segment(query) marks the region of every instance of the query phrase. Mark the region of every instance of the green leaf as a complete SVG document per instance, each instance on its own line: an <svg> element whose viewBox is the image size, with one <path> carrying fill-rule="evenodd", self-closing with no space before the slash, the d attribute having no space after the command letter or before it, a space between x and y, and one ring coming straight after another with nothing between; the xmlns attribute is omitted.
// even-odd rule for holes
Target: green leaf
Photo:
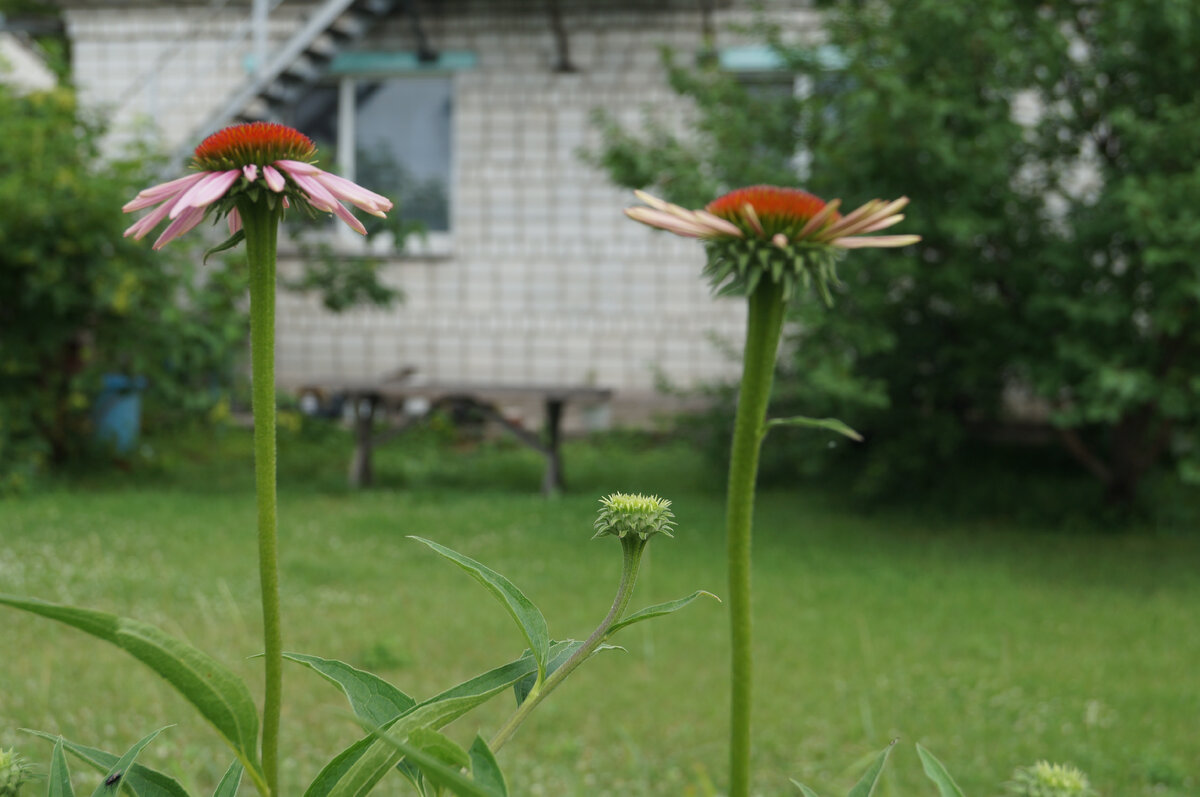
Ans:
<svg viewBox="0 0 1200 797"><path fill-rule="evenodd" d="M214 793L213 797L236 797L241 781L241 779L244 769L240 762L235 760L229 767L219 783Z"/></svg>
<svg viewBox="0 0 1200 797"><path fill-rule="evenodd" d="M153 732L144 737L135 744L105 772L105 777L92 794L92 797L105 797L105 795L116 793L120 788L127 770L132 767L137 757L144 748L166 728L164 727Z"/></svg>
<svg viewBox="0 0 1200 797"><path fill-rule="evenodd" d="M239 229L223 242L205 251L202 260L202 264L207 264L208 258L212 255L231 249L243 241L245 237L244 229Z"/></svg>
<svg viewBox="0 0 1200 797"><path fill-rule="evenodd" d="M537 671L537 664L529 653L521 658L457 685L413 707L400 717L379 728L400 739L419 727L440 728L505 690L521 679ZM398 762L402 756L392 745L372 735L358 741L338 754L318 775L305 792L305 797L341 797L366 795Z"/></svg>
<svg viewBox="0 0 1200 797"><path fill-rule="evenodd" d="M685 607L701 596L707 596L721 602L717 596L704 590L699 590L689 596L672 601L654 605L640 610L611 626L607 633L605 638L609 638L619 630L642 621L673 613Z"/></svg>
<svg viewBox="0 0 1200 797"><path fill-rule="evenodd" d="M261 789L267 788L265 781L255 759L258 731L257 709L247 687L237 676L206 654L150 625L107 613L0 594L0 603L67 624L121 648L147 666L170 684L199 711L225 739Z"/></svg>
<svg viewBox="0 0 1200 797"><path fill-rule="evenodd" d="M802 416L797 416L788 418L772 419L767 422L764 430L764 434L772 428L779 426L798 426L823 429L838 433L858 442L862 442L863 438L859 433L838 419L832 418L815 419Z"/></svg>
<svg viewBox="0 0 1200 797"><path fill-rule="evenodd" d="M891 751L899 739L894 739L889 745L876 756L862 777L848 793L848 797L871 797L882 773L884 766Z"/></svg>
<svg viewBox="0 0 1200 797"><path fill-rule="evenodd" d="M532 602L505 577L477 562L450 549L429 540L415 536L410 538L425 544L466 571L505 605L506 609L522 629L537 664L539 681L545 678L545 666L550 643L547 624L542 614Z"/></svg>
<svg viewBox="0 0 1200 797"><path fill-rule="evenodd" d="M283 653L284 658L307 666L329 681L340 687L348 699L355 716L375 726L379 726L399 716L416 705L416 700L377 676L355 668L343 662L305 654Z"/></svg>
<svg viewBox="0 0 1200 797"><path fill-rule="evenodd" d="M547 677L564 664L584 643L576 640L567 640L552 643L546 667L546 673ZM520 680L513 687L517 706L523 702L536 684L537 672L532 672ZM591 655L607 650L624 650L618 646L600 644Z"/></svg>
<svg viewBox="0 0 1200 797"><path fill-rule="evenodd" d="M790 782L800 790L804 797L820 797L817 793L805 785L799 782L794 779L790 779Z"/></svg>
<svg viewBox="0 0 1200 797"><path fill-rule="evenodd" d="M178 781L168 775L139 764L134 764L127 768L121 782L126 789L137 797L188 797L188 793ZM118 756L109 752L71 742L60 737L40 731L24 729L26 733L56 743L61 742L65 749L75 755L98 771L108 773L112 771L119 760Z"/></svg>
<svg viewBox="0 0 1200 797"><path fill-rule="evenodd" d="M409 734L408 743L433 757L445 765L457 771L470 766L470 757L464 749L448 737L430 728L417 728ZM429 772L422 767L427 779L437 787L444 787L448 785L442 780L439 771Z"/></svg>
<svg viewBox="0 0 1200 797"><path fill-rule="evenodd" d="M924 772L929 779L934 782L938 789L940 797L964 797L963 793L940 761L926 749L917 743L916 748L922 763Z"/></svg>
<svg viewBox="0 0 1200 797"><path fill-rule="evenodd" d="M477 735L469 751L474 781L490 793L499 797L507 797L508 791L504 777L493 752L482 737Z"/></svg>
<svg viewBox="0 0 1200 797"><path fill-rule="evenodd" d="M504 793L493 791L463 774L460 766L445 763L437 753L412 742L403 742L381 730L376 732L376 738L393 747L397 752L418 765L428 778L461 797L499 797ZM424 736L414 731L413 737Z"/></svg>
<svg viewBox="0 0 1200 797"><path fill-rule="evenodd" d="M47 775L48 785L47 797L74 797L74 791L71 784L69 771L63 750L62 740L60 738L54 748L50 767Z"/></svg>

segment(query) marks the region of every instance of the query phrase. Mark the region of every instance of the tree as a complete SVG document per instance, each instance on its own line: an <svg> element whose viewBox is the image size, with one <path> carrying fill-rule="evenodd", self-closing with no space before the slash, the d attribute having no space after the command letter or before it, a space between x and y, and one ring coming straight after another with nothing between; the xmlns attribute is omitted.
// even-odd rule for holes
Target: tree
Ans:
<svg viewBox="0 0 1200 797"><path fill-rule="evenodd" d="M102 160L98 145L103 126L77 109L72 91L63 89L17 96L0 85L0 258L0 493L24 487L43 462L62 463L87 449L91 438L89 410L103 371L115 371L146 376L153 397L168 406L192 409L215 400L210 387L227 383L244 339L244 316L239 306L243 277L218 266L207 269L202 278L194 272L195 259L182 250L164 256L121 235L128 221L120 209L146 182L145 160Z"/></svg>
<svg viewBox="0 0 1200 797"><path fill-rule="evenodd" d="M1013 427L1012 393L1028 393L1039 427L1094 474L1114 502L1131 499L1141 478L1166 455L1174 455L1186 475L1200 474L1194 440L1200 418L1200 382L1187 372L1200 347L1199 286L1193 257L1200 234L1200 144L1192 132L1200 121L1200 105L1188 87L1200 82L1200 10L1193 3L1153 0L1045 4L984 0L966 6L931 0L828 4L824 18L827 41L818 48L787 45L769 25L759 31L808 90L795 97L759 91L712 67L671 68L672 85L695 104L696 128L682 137L652 122L646 132L632 132L605 121L605 147L593 157L623 186L656 186L675 201L698 206L730 187L758 182L800 186L853 205L875 196L911 196L905 229L925 236L905 257L856 251L843 270L844 286L830 309L811 296L794 307L793 357L784 367L776 400L807 414L836 413L869 435L869 456L859 484L936 484L949 467Z"/></svg>

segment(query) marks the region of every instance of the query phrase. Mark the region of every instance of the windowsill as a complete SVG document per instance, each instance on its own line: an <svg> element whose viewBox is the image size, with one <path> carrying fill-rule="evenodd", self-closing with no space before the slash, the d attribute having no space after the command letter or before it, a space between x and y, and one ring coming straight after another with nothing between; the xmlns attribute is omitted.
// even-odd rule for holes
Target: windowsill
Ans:
<svg viewBox="0 0 1200 797"><path fill-rule="evenodd" d="M454 256L453 233L444 231L410 235L401 249L395 247L394 237L389 231L374 235L362 236L340 225L323 230L309 230L298 236L281 235L279 243L280 254L284 256L301 256L304 246L328 245L335 256L350 258L376 258L406 260L447 260Z"/></svg>

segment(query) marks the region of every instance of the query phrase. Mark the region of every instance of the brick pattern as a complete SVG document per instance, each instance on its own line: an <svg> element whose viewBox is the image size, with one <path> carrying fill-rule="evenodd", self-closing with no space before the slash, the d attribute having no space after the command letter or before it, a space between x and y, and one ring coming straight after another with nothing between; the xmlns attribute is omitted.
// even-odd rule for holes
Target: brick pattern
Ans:
<svg viewBox="0 0 1200 797"><path fill-rule="evenodd" d="M384 273L408 298L393 310L357 310L333 316L309 298L281 295L278 316L279 378L285 384L327 377L370 378L404 366L415 366L423 379L504 383L589 383L618 390L618 405L653 395L658 377L684 387L736 376L744 316L743 302L713 299L698 275L704 258L699 245L631 223L621 212L633 199L578 156L580 149L599 143L589 116L602 107L627 124L639 124L647 107L670 123L683 124L688 112L666 85L658 54L663 43L686 55L701 42L701 18L694 3L658 4L563 2L563 19L577 73L555 73L555 43L543 2L454 1L428 6L422 22L435 48L474 51L478 68L455 75L451 253L448 257L396 259ZM119 35L102 11L71 12L71 22L85 95L98 98L148 67L161 40L188 29L200 54L218 61L216 41L240 19L236 13L200 21L200 11L162 9L120 13L137 24L121 25ZM237 66L225 62L219 79L191 89L195 98L160 118L168 141L192 119L202 118L237 80ZM372 35L368 49L415 48L408 21L400 17ZM284 15L285 3L273 15L273 34L283 35L298 19ZM783 18L804 27L811 21L808 12L784 7ZM737 7L714 15L718 30L747 11Z"/></svg>

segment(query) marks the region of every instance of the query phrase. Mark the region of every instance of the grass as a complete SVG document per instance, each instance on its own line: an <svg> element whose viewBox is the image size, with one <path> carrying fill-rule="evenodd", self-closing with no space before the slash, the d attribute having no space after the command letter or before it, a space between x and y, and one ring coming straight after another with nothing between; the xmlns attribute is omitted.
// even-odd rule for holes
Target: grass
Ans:
<svg viewBox="0 0 1200 797"><path fill-rule="evenodd" d="M824 794L844 794L865 758L899 736L882 795L932 794L910 743L920 741L944 760L968 795L996 795L1015 767L1043 758L1081 766L1104 795L1182 797L1200 792L1200 677L1200 537L1096 533L880 512L863 515L811 491L768 491L759 502L756 536L757 697L755 763L760 794L792 794L787 777L797 777ZM657 492L676 501L677 538L654 540L634 607L705 590L724 592L721 484L684 445L618 437L570 445L565 456L571 492L553 501L539 498L540 459L515 445L446 445L417 434L378 451L377 488L353 494L343 484L349 444L341 434L283 436L280 493L286 647L371 668L418 698L519 655L522 639L501 608L465 575L404 535L429 536L508 575L544 610L553 636L583 638L606 611L620 570L619 546L607 539L588 542L598 496L614 490ZM229 429L221 435L174 439L128 473L79 474L32 496L0 504L0 590L101 608L152 622L217 655L258 690L257 598L248 434ZM501 755L514 795L707 795L724 771L726 631L723 606L704 600L671 617L637 626L618 639L628 651L597 656L535 713ZM144 762L173 773L198 794L209 793L232 757L180 698L126 656L70 629L7 610L0 614L0 747L16 746L44 764L50 749L16 730L32 726L118 752L155 727L175 723L144 755ZM284 793L297 796L326 760L358 737L339 692L299 667L285 672ZM459 742L496 729L512 707L505 697L450 727ZM397 779L378 793L401 794Z"/></svg>

